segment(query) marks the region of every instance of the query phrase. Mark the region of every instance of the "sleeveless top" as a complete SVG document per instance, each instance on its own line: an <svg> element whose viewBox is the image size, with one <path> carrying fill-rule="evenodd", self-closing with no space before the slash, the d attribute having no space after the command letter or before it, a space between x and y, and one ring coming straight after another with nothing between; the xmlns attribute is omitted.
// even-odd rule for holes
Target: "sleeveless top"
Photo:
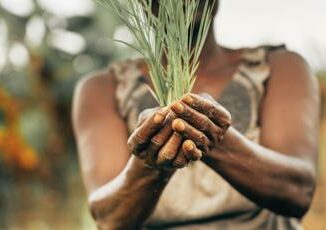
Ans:
<svg viewBox="0 0 326 230"><path fill-rule="evenodd" d="M202 162L192 162L185 169L177 170L164 190L154 211L146 224L146 229L239 229L243 230L250 229L301 229L300 221L294 218L287 218L276 214L266 209L259 207L241 194L219 175ZM267 61L268 53L280 47L269 47L265 46L253 49L246 49L243 54L243 58L236 71L232 80L223 92L217 101L221 104L231 113L233 121L232 126L253 141L259 143L259 110L264 94L266 81L270 75L271 70ZM116 96L118 110L125 120L130 132L135 129L139 113L146 109L158 106L146 85L141 66L144 61L140 60L125 60L114 63L109 67L117 81Z"/></svg>

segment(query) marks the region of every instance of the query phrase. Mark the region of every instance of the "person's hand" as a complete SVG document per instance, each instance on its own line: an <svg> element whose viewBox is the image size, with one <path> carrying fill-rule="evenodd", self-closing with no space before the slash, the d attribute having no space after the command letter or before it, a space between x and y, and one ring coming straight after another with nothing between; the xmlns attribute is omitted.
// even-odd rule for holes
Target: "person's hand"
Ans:
<svg viewBox="0 0 326 230"><path fill-rule="evenodd" d="M178 118L173 121L173 130L178 133L183 137L191 140L205 153L219 147L231 123L231 116L229 112L209 95L207 94L202 94L201 96L193 94L187 94L179 101L172 104L171 109L174 111Z"/></svg>
<svg viewBox="0 0 326 230"><path fill-rule="evenodd" d="M193 141L188 139L183 139L183 137L172 129L172 121L176 118L176 114L169 108L156 108L147 110L146 110L140 114L137 129L133 132L128 140L128 147L132 154L144 160L147 165L154 168L167 169L183 168L191 161L199 160L202 156L202 152L198 149Z"/></svg>

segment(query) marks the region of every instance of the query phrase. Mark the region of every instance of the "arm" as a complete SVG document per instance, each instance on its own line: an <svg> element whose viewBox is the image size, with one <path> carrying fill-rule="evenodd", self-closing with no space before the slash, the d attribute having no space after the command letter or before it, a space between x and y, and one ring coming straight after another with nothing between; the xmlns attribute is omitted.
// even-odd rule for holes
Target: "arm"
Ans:
<svg viewBox="0 0 326 230"><path fill-rule="evenodd" d="M267 208L279 214L301 218L309 208L315 187L315 161L318 143L318 118L319 96L316 81L301 58L291 53L274 53L270 58L273 71L268 87L267 94L262 108L261 123L261 145L252 142L231 127L226 133L222 142L214 137L212 141L213 145L212 150L207 152L203 161L227 180L231 185L244 195L262 207ZM216 116L212 118L213 113L207 113L202 108L196 107L201 112L207 115L207 119L218 120ZM214 130L203 130L209 136L214 136ZM188 117L188 122L195 126L192 119ZM220 106L214 105L215 110L219 112ZM187 116L178 115L186 120ZM182 100L186 106L188 100ZM195 108L192 103L187 104Z"/></svg>
<svg viewBox="0 0 326 230"><path fill-rule="evenodd" d="M123 121L115 110L115 83L109 73L104 72L84 79L80 82L75 91L73 106L73 124L77 142L82 174L88 194L92 214L100 229L136 229L141 227L153 210L162 192L173 173L175 168L184 167L187 162L184 157L184 152L177 152L182 142L181 137L172 131L171 124L172 120L164 119L166 114L161 111L144 115L140 126L129 138L129 149L127 145L128 135ZM154 166L168 163L175 167L167 169ZM163 120L165 125L158 131L162 125ZM145 146L149 141L151 146ZM131 156L131 152L138 156Z"/></svg>

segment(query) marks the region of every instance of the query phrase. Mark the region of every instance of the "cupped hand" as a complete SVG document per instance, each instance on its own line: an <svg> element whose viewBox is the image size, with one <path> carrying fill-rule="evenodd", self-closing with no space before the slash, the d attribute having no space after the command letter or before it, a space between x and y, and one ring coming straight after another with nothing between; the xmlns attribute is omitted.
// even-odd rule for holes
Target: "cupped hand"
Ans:
<svg viewBox="0 0 326 230"><path fill-rule="evenodd" d="M231 123L231 115L225 108L213 99L210 95L206 94L197 95L195 94L186 94L181 100L174 103L171 107L172 111L178 116L173 122L173 130L183 137L191 140L205 153L219 147Z"/></svg>
<svg viewBox="0 0 326 230"><path fill-rule="evenodd" d="M146 110L140 114L137 128L131 135L128 140L128 147L131 153L144 160L147 165L154 168L167 169L175 169L184 167L191 161L199 160L202 156L202 152L198 149L193 141L183 137L172 129L172 123L177 117L175 113L169 108L157 108Z"/></svg>

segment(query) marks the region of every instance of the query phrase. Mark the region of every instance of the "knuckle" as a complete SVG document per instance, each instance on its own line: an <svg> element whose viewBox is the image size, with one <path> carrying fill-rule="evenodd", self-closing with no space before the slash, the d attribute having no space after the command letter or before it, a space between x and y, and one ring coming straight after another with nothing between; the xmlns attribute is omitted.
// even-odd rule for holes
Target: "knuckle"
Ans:
<svg viewBox="0 0 326 230"><path fill-rule="evenodd" d="M144 149L147 144L146 140L145 140L139 132L135 132L137 133L132 134L129 138L127 142L127 147L132 153L136 154L140 151Z"/></svg>
<svg viewBox="0 0 326 230"><path fill-rule="evenodd" d="M232 118L232 116L230 112L226 110L225 113L225 118L228 123L231 124Z"/></svg>
<svg viewBox="0 0 326 230"><path fill-rule="evenodd" d="M221 105L220 105L216 107L216 110L219 111L220 114L222 119L224 119L226 121L231 121L232 117L230 112L224 107Z"/></svg>
<svg viewBox="0 0 326 230"><path fill-rule="evenodd" d="M215 130L214 131L215 136L214 134L214 140L218 142L225 133L225 129L218 126L217 125Z"/></svg>
<svg viewBox="0 0 326 230"><path fill-rule="evenodd" d="M177 114L175 113L171 110L171 112L170 110L167 116L167 120L170 121L175 119L176 117L177 119Z"/></svg>
<svg viewBox="0 0 326 230"><path fill-rule="evenodd" d="M214 112L217 118L217 120L219 120L222 125L223 123L223 128L228 127L231 125L232 120L232 116L230 112L222 106L221 105L214 108L215 112ZM213 115L214 117L214 114L210 114Z"/></svg>
<svg viewBox="0 0 326 230"><path fill-rule="evenodd" d="M163 146L164 142L163 138L159 136L153 136L155 137L151 138L151 145L156 146L154 147L159 147Z"/></svg>
<svg viewBox="0 0 326 230"><path fill-rule="evenodd" d="M211 123L209 119L207 118L203 118L200 124L201 130L204 131L209 131L209 130L211 127Z"/></svg>
<svg viewBox="0 0 326 230"><path fill-rule="evenodd" d="M202 144L203 145L208 146L210 142L208 138L203 134L202 133L200 137L199 135L199 140Z"/></svg>
<svg viewBox="0 0 326 230"><path fill-rule="evenodd" d="M176 159L176 160L172 162L172 165L176 168L182 168L186 166L187 162L183 160Z"/></svg>
<svg viewBox="0 0 326 230"><path fill-rule="evenodd" d="M222 127L224 130L225 131L231 126L232 122L232 118L230 113L228 112L224 118L222 119L223 123L223 126Z"/></svg>
<svg viewBox="0 0 326 230"><path fill-rule="evenodd" d="M161 166L162 166L166 167L171 166L173 160L175 156L175 154L164 152L160 153L159 153L156 161L156 165Z"/></svg>
<svg viewBox="0 0 326 230"><path fill-rule="evenodd" d="M160 152L158 158L160 162L164 162L171 161L174 157L175 154L171 152Z"/></svg>
<svg viewBox="0 0 326 230"><path fill-rule="evenodd" d="M144 139L143 134L142 136L140 132L136 132L133 136L132 138L135 143L136 141L136 145L138 145L144 143Z"/></svg>

